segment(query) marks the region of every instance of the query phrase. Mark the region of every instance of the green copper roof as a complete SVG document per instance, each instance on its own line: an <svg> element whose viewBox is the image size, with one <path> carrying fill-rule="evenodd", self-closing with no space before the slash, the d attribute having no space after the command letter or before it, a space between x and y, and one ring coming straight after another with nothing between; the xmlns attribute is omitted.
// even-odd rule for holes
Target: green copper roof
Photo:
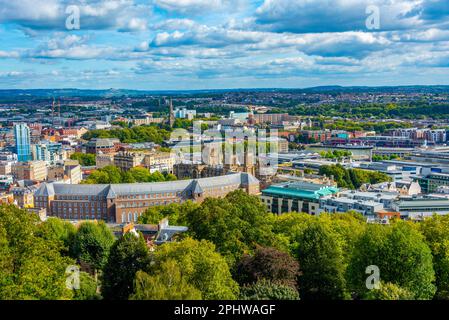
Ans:
<svg viewBox="0 0 449 320"><path fill-rule="evenodd" d="M309 183L302 183L294 182L292 183L286 183L277 185L273 185L266 189L261 192L266 195L289 196L302 199L318 199L323 196L330 195L340 192L338 188L329 186Z"/></svg>

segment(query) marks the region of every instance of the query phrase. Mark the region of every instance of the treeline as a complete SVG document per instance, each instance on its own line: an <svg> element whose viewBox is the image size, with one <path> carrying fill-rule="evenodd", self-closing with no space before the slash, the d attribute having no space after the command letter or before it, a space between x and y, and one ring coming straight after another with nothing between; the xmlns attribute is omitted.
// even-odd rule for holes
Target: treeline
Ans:
<svg viewBox="0 0 449 320"><path fill-rule="evenodd" d="M342 165L338 164L337 165L323 166L320 167L319 172L320 175L325 175L329 177L333 176L335 181L337 182L338 187L351 189L354 190L358 189L364 184L375 184L383 182L388 182L392 181L392 178L386 174L377 171L373 171L357 169L345 169Z"/></svg>
<svg viewBox="0 0 449 320"><path fill-rule="evenodd" d="M84 184L110 184L133 183L160 182L177 180L176 176L172 174L158 172L151 173L150 170L142 167L138 167L132 168L127 171L122 170L114 166L106 166L106 167L93 171L89 177L81 182Z"/></svg>
<svg viewBox="0 0 449 320"><path fill-rule="evenodd" d="M170 139L170 131L158 127L159 126L138 126L130 128L107 129L96 130L92 130L84 134L82 138L86 140L90 140L94 138L115 138L119 139L122 143L136 143L151 142L155 143L160 144L165 140Z"/></svg>
<svg viewBox="0 0 449 320"><path fill-rule="evenodd" d="M166 216L175 224L187 225L190 231L178 237L178 241L161 245L150 251L142 237L129 233L116 240L104 223L84 222L77 228L54 217L40 223L35 216L11 206L0 208L0 299L7 299L187 299L291 299L316 300L371 299L393 300L408 299L449 299L449 216L436 216L418 224L402 221L393 221L391 225L367 224L362 217L354 213L315 216L293 213L277 216L270 214L258 198L237 190L222 199L207 199L201 204L187 203L149 209L141 218L141 222L153 223ZM82 269L80 290L67 290L65 269L71 265L78 265ZM372 278L366 270L377 270Z"/></svg>
<svg viewBox="0 0 449 320"><path fill-rule="evenodd" d="M78 152L74 153L70 156L71 161L72 160L77 160L80 164L82 166L95 166L96 164L96 155L94 154L90 154Z"/></svg>
<svg viewBox="0 0 449 320"><path fill-rule="evenodd" d="M324 151L320 152L320 156L323 158L328 159L336 159L339 161L340 161L345 158L351 158L353 154L352 153L352 152L345 150L334 150L332 151Z"/></svg>
<svg viewBox="0 0 449 320"><path fill-rule="evenodd" d="M404 104L396 104L392 103L386 104L367 104L353 105L345 103L328 105L315 105L311 106L301 105L296 107L288 112L295 115L312 116L339 117L352 118L368 118L373 117L381 119L390 118L414 119L431 118L438 119L447 118L449 114L449 105L446 103L431 103L426 101L417 102Z"/></svg>
<svg viewBox="0 0 449 320"><path fill-rule="evenodd" d="M366 122L362 122L343 120L338 120L330 124L326 124L325 127L326 129L335 130L344 130L349 132L360 131L374 131L377 133L384 133L388 130L393 129L406 128L410 128L411 124L407 122L394 122L390 121L386 122L371 122L373 121Z"/></svg>

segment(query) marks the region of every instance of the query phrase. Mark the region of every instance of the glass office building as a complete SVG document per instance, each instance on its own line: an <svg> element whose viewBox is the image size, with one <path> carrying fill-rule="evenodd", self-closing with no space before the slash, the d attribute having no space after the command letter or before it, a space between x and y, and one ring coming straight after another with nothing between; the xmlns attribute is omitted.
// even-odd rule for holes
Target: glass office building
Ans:
<svg viewBox="0 0 449 320"><path fill-rule="evenodd" d="M21 162L31 161L32 159L30 144L30 128L25 124L16 124L14 127L15 142L18 161Z"/></svg>

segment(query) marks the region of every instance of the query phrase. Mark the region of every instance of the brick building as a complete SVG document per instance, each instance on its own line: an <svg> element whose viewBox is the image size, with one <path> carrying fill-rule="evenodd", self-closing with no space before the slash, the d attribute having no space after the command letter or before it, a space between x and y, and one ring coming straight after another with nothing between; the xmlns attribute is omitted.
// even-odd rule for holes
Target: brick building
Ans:
<svg viewBox="0 0 449 320"><path fill-rule="evenodd" d="M46 208L48 216L55 216L63 219L78 220L104 220L108 222L119 223L135 222L142 213L151 206L166 205L172 203L181 203L189 200L201 203L206 197L224 197L230 192L241 188L250 194L258 194L260 190L259 181L252 175L245 173L237 173L224 176L194 180L182 180L169 182L153 183L105 185L73 185L58 183L43 183L34 195L34 203L36 208Z"/></svg>

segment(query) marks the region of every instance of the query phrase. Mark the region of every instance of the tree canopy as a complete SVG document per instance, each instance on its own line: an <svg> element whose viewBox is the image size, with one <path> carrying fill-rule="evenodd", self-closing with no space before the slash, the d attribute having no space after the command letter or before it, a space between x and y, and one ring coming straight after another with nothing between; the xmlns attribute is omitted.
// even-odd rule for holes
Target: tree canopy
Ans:
<svg viewBox="0 0 449 320"><path fill-rule="evenodd" d="M158 182L171 181L178 179L173 174L169 174L157 172L151 173L150 170L142 167L138 167L132 168L128 171L124 171L114 166L106 166L106 167L93 171L87 179L82 182L85 184L110 184L133 183Z"/></svg>
<svg viewBox="0 0 449 320"><path fill-rule="evenodd" d="M60 254L65 244L55 238L44 238L38 231L39 220L36 216L13 206L0 206L0 299L13 300L47 300L70 299L74 295L66 286L66 271L67 267L74 264L73 260Z"/></svg>
<svg viewBox="0 0 449 320"><path fill-rule="evenodd" d="M149 271L151 259L149 251L145 241L142 235L137 236L132 233L127 233L114 243L110 250L110 253L106 264L103 270L103 279L102 292L105 299L126 300L133 291L133 284L135 276L138 271Z"/></svg>

